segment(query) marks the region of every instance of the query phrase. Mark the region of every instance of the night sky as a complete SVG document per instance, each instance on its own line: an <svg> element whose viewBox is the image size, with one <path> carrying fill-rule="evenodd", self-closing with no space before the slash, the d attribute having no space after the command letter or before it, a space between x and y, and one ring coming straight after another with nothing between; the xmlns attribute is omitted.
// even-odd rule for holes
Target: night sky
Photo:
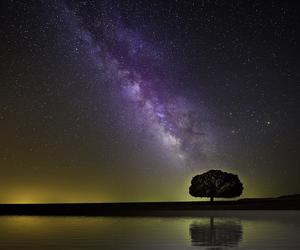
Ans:
<svg viewBox="0 0 300 250"><path fill-rule="evenodd" d="M0 202L73 202L148 201L190 200L188 189L191 178L196 174L212 169L220 169L238 174L244 185L244 197L276 196L300 192L300 175L299 82L299 8L291 1L221 1L214 0L166 1L119 0L87 1L12 1L1 1L1 20L0 145Z"/></svg>

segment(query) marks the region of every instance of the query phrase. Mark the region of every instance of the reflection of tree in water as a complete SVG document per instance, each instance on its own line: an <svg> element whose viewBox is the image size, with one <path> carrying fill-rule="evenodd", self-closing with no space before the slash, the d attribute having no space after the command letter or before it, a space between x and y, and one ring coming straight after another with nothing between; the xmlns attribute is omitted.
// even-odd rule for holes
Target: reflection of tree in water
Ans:
<svg viewBox="0 0 300 250"><path fill-rule="evenodd" d="M233 220L219 219L215 221L213 217L211 217L209 222L195 222L190 225L190 231L191 241L193 246L205 246L210 248L208 249L222 249L222 247L232 247L237 246L242 238L242 226L238 220Z"/></svg>

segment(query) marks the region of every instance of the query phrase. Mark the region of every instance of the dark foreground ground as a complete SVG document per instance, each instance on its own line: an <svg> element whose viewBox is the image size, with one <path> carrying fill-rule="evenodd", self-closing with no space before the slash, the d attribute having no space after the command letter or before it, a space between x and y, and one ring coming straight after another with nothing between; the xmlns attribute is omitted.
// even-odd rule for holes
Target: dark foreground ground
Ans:
<svg viewBox="0 0 300 250"><path fill-rule="evenodd" d="M77 215L92 216L96 215L103 216L152 216L161 215L165 216L182 215L193 215L195 212L203 210L300 210L300 195L293 195L274 198L241 199L234 201L216 201L212 203L208 202L148 202L126 203L84 203L34 204L0 204L0 215Z"/></svg>

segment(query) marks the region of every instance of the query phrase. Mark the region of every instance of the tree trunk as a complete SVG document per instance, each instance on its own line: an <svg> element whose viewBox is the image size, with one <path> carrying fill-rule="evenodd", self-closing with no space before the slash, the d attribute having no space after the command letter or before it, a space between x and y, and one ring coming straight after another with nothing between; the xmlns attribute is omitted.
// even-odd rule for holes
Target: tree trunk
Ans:
<svg viewBox="0 0 300 250"><path fill-rule="evenodd" d="M210 202L212 203L214 201L214 197L212 197L214 196L210 197Z"/></svg>
<svg viewBox="0 0 300 250"><path fill-rule="evenodd" d="M210 217L210 224L211 232L214 227L214 217Z"/></svg>

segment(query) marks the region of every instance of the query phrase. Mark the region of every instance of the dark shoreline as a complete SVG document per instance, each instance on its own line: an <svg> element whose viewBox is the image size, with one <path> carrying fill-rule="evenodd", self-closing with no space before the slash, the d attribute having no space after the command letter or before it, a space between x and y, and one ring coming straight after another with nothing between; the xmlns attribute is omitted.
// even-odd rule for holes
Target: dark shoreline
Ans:
<svg viewBox="0 0 300 250"><path fill-rule="evenodd" d="M152 216L161 215L168 216L176 215L176 216L193 214L199 211L246 210L300 210L300 198L286 198L271 198L249 199L244 199L233 201L215 201L213 204L209 202L141 202L119 203L59 203L37 204L0 204L0 215L55 215L74 216L78 215L83 216Z"/></svg>

